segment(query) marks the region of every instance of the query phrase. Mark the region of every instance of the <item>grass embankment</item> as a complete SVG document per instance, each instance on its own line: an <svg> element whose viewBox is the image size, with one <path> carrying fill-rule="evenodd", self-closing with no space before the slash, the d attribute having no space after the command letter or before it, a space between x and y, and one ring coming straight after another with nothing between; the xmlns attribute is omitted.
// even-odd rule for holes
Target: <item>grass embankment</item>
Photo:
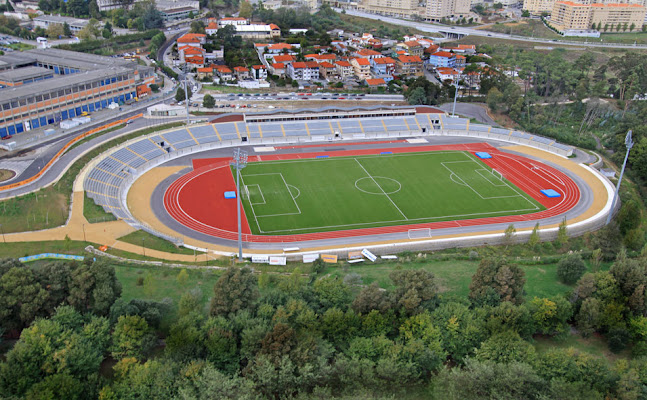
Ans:
<svg viewBox="0 0 647 400"><path fill-rule="evenodd" d="M96 147L71 165L60 180L55 184L42 189L36 192L6 200L0 202L0 223L6 233L47 229L63 225L67 219L69 212L69 203L72 192L74 180L84 166L101 153L125 141L154 132L182 125L181 121L154 127L148 128L111 140Z"/></svg>
<svg viewBox="0 0 647 400"><path fill-rule="evenodd" d="M124 242L140 246L144 246L146 248L171 253L177 254L194 255L194 250L183 247L178 247L166 240L153 235L143 230L138 230L125 236L118 238L118 240ZM203 252L195 252L196 255L203 254Z"/></svg>
<svg viewBox="0 0 647 400"><path fill-rule="evenodd" d="M15 176L15 172L11 170L4 169L0 169L0 182L3 182L13 178Z"/></svg>
<svg viewBox="0 0 647 400"><path fill-rule="evenodd" d="M91 224L96 223L107 222L116 220L116 217L112 214L107 212L100 206L96 204L93 200L88 197L86 192L84 196L84 203L83 214L87 221Z"/></svg>

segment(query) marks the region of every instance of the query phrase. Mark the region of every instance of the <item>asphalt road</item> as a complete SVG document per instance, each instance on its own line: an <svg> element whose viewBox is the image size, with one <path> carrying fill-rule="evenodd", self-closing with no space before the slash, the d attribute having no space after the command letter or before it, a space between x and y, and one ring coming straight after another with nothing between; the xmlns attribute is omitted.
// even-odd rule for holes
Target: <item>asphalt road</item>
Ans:
<svg viewBox="0 0 647 400"><path fill-rule="evenodd" d="M462 115L469 118L473 118L482 123L494 126L499 126L487 113L485 107L478 103L464 103L456 102L456 114ZM453 108L453 103L446 103L437 107L442 110L449 113L451 115Z"/></svg>

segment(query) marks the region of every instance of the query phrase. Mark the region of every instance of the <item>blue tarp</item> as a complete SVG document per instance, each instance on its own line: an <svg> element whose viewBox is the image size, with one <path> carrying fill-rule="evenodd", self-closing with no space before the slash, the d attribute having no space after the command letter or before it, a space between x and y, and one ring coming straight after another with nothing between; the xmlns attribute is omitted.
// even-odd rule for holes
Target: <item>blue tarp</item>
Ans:
<svg viewBox="0 0 647 400"><path fill-rule="evenodd" d="M225 194L224 195L225 199L235 199L236 197L236 192L234 191L227 191L223 193Z"/></svg>
<svg viewBox="0 0 647 400"><path fill-rule="evenodd" d="M480 158L483 159L488 159L493 157L489 154L490 153L485 152L476 152L475 155Z"/></svg>
<svg viewBox="0 0 647 400"><path fill-rule="evenodd" d="M545 189L540 191L541 193L550 198L554 198L561 197L561 194L552 189Z"/></svg>
<svg viewBox="0 0 647 400"><path fill-rule="evenodd" d="M84 256L78 256L62 254L54 253L43 253L36 255L28 256L19 258L19 262L25 262L34 261L42 259L60 259L69 260L84 261Z"/></svg>

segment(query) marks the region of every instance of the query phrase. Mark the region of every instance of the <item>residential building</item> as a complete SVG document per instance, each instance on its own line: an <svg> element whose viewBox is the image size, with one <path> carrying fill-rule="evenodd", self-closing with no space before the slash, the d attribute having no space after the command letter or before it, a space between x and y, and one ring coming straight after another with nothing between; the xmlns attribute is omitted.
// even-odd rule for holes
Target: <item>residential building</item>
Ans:
<svg viewBox="0 0 647 400"><path fill-rule="evenodd" d="M366 12L398 17L410 17L419 13L417 0L363 0L356 5L358 9Z"/></svg>
<svg viewBox="0 0 647 400"><path fill-rule="evenodd" d="M399 57L396 61L396 73L399 75L414 75L418 76L423 74L422 67L422 59L418 56L412 56L404 55Z"/></svg>
<svg viewBox="0 0 647 400"><path fill-rule="evenodd" d="M276 75L280 77L284 77L286 73L286 65L283 63L275 63L270 66L273 75Z"/></svg>
<svg viewBox="0 0 647 400"><path fill-rule="evenodd" d="M240 36L246 39L271 39L280 37L281 33L280 29L277 25L273 24L266 25L260 24L231 24L235 27L237 36Z"/></svg>
<svg viewBox="0 0 647 400"><path fill-rule="evenodd" d="M429 56L428 63L429 64L435 67L454 67L456 60L455 54L443 51L439 51L434 53Z"/></svg>
<svg viewBox="0 0 647 400"><path fill-rule="evenodd" d="M632 25L634 30L640 30L646 13L646 7L638 4L622 4L610 3L606 4L596 3L578 3L570 1L556 1L553 7L550 20L550 23L553 27L561 32L566 32L570 30L585 30L598 28L603 31L606 26L608 30L617 31L618 25L622 29L626 26L627 30L631 30Z"/></svg>
<svg viewBox="0 0 647 400"><path fill-rule="evenodd" d="M319 64L314 61L310 61L306 62L295 62L288 65L286 70L287 76L294 80L304 80L308 81L318 79L319 77Z"/></svg>
<svg viewBox="0 0 647 400"><path fill-rule="evenodd" d="M371 65L369 60L364 58L353 58L350 62L354 69L354 74L358 79L363 80L370 78L370 69Z"/></svg>
<svg viewBox="0 0 647 400"><path fill-rule="evenodd" d="M386 83L384 79L380 78L370 78L365 80L368 87L371 88L386 87Z"/></svg>
<svg viewBox="0 0 647 400"><path fill-rule="evenodd" d="M266 80L267 78L267 68L263 65L254 65L251 70L252 78L256 79L257 80Z"/></svg>
<svg viewBox="0 0 647 400"><path fill-rule="evenodd" d="M110 103L122 103L131 101L140 93L147 93L147 88L155 79L153 68L138 65L132 61L64 50L50 48L15 52L0 57L0 82L11 83L12 89L0 89L0 137L17 134L79 116L84 112L91 112L108 107Z"/></svg>
<svg viewBox="0 0 647 400"><path fill-rule="evenodd" d="M217 22L211 20L205 28L205 31L207 35L214 35L216 34L219 27L218 26Z"/></svg>
<svg viewBox="0 0 647 400"><path fill-rule="evenodd" d="M198 79L211 78L213 77L214 70L213 67L209 66L207 67L197 68L197 71L196 69Z"/></svg>
<svg viewBox="0 0 647 400"><path fill-rule="evenodd" d="M425 20L438 22L444 19L456 19L465 17L470 14L471 2L470 0L427 0L424 17Z"/></svg>
<svg viewBox="0 0 647 400"><path fill-rule="evenodd" d="M407 52L408 55L415 56L420 56L420 58L423 54L424 49L422 45L417 41L406 41L402 43L398 43L396 47L403 50Z"/></svg>
<svg viewBox="0 0 647 400"><path fill-rule="evenodd" d="M191 7L179 7L177 8L171 8L163 10L160 10L160 14L162 18L165 22L176 20L187 19L192 15L196 13L196 10Z"/></svg>
<svg viewBox="0 0 647 400"><path fill-rule="evenodd" d="M378 58L370 60L371 66L371 71L374 76L391 75L395 73L396 62L393 58L389 57L381 57L383 58Z"/></svg>
<svg viewBox="0 0 647 400"><path fill-rule="evenodd" d="M335 65L327 61L324 61L319 63L319 72L322 78L325 79L330 79L337 78L338 76L335 66Z"/></svg>
<svg viewBox="0 0 647 400"><path fill-rule="evenodd" d="M351 54L355 57L358 58L362 58L370 60L375 58L379 58L384 56L379 52L374 50L368 49L361 49Z"/></svg>
<svg viewBox="0 0 647 400"><path fill-rule="evenodd" d="M279 63L290 64L296 61L296 59L294 56L286 54L281 54L279 55L275 55L272 57L273 63Z"/></svg>
<svg viewBox="0 0 647 400"><path fill-rule="evenodd" d="M541 15L545 13L550 14L552 11L556 0L524 0L523 3L522 9L529 12L532 15L536 16Z"/></svg>
<svg viewBox="0 0 647 400"><path fill-rule="evenodd" d="M304 56L304 57L307 61L311 61L324 62L322 61L334 62L337 58L338 57L334 54L309 54Z"/></svg>
<svg viewBox="0 0 647 400"><path fill-rule="evenodd" d="M231 80L235 79L234 78L232 71L230 68L224 65L214 65L213 67L216 72L221 79L222 80L226 81Z"/></svg>
<svg viewBox="0 0 647 400"><path fill-rule="evenodd" d="M188 33L177 39L178 47L183 46L187 46L200 47L206 43L206 34Z"/></svg>
<svg viewBox="0 0 647 400"><path fill-rule="evenodd" d="M466 65L466 57L462 55L456 55L455 58L456 58L455 63L455 67L458 68L464 68Z"/></svg>
<svg viewBox="0 0 647 400"><path fill-rule="evenodd" d="M334 63L336 71L338 75L341 79L345 79L350 77L354 75L354 68L352 64L350 62L342 60L343 61L335 61L335 63Z"/></svg>
<svg viewBox="0 0 647 400"><path fill-rule="evenodd" d="M441 67L437 68L436 69L436 74L439 80L442 81L450 81L455 82L459 80L461 75L461 73L457 70L453 68Z"/></svg>
<svg viewBox="0 0 647 400"><path fill-rule="evenodd" d="M449 46L443 46L443 51L444 51L463 54L474 54L476 53L476 49L475 45L457 44L459 45Z"/></svg>
<svg viewBox="0 0 647 400"><path fill-rule="evenodd" d="M236 66L238 67L234 67L234 71L235 77L239 80L248 79L250 76L250 72L248 68L240 66Z"/></svg>

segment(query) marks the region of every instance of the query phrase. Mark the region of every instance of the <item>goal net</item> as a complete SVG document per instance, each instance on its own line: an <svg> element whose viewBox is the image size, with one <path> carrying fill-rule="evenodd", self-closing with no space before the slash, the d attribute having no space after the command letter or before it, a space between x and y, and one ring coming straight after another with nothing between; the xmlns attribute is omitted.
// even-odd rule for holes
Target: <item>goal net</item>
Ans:
<svg viewBox="0 0 647 400"><path fill-rule="evenodd" d="M501 181L505 180L501 172L497 171L496 169L492 169L492 173L495 178Z"/></svg>
<svg viewBox="0 0 647 400"><path fill-rule="evenodd" d="M247 185L243 185L243 189L241 194L243 198L248 200L250 199L250 195L249 190Z"/></svg>
<svg viewBox="0 0 647 400"><path fill-rule="evenodd" d="M431 229L429 228L420 228L418 229L412 229L408 230L408 238L411 239L418 239L431 238Z"/></svg>

